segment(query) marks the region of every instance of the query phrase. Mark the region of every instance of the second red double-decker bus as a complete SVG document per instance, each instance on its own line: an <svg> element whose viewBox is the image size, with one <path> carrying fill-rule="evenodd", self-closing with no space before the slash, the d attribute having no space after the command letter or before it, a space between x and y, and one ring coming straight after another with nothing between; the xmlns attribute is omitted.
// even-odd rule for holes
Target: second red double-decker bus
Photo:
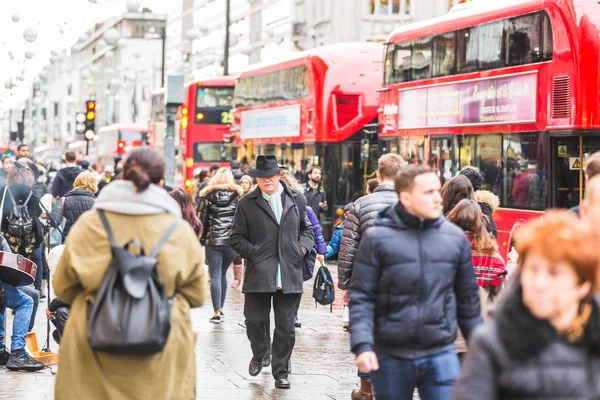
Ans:
<svg viewBox="0 0 600 400"><path fill-rule="evenodd" d="M549 207L572 207L580 202L584 188L581 167L586 156L600 149L599 54L600 5L597 0L508 0L504 1L475 1L442 17L402 27L392 33L387 42L380 121L381 136L390 140L389 148L413 162L431 164L443 182L468 165L479 167L484 177L484 189L491 191L500 198L500 209L494 214L499 232L498 241L503 254L510 250L512 234L525 220L538 216Z"/></svg>
<svg viewBox="0 0 600 400"><path fill-rule="evenodd" d="M235 77L222 77L209 79L193 83L187 87L185 101L180 110L180 150L183 163L183 172L186 188L188 192L195 172L198 168L208 168L212 162L217 162L227 166L233 158L232 149L230 142L230 128L232 121L231 111L235 82Z"/></svg>
<svg viewBox="0 0 600 400"><path fill-rule="evenodd" d="M323 185L327 192L329 209L321 221L325 231L331 230L334 211L362 195L366 171L373 171L380 151L376 135L378 96L375 90L381 80L382 46L374 43L344 43L312 49L306 52L290 54L290 58L254 67L239 76L236 88L233 113L235 122L232 131L236 143L241 146L238 158L251 162L257 154L275 154L281 162L293 170L301 181L306 179L306 171L313 165L320 165L324 168Z"/></svg>

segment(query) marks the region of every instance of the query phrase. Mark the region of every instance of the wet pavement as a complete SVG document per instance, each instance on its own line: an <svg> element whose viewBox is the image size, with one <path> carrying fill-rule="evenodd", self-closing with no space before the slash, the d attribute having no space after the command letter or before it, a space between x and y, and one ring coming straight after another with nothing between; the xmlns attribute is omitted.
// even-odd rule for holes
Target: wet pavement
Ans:
<svg viewBox="0 0 600 400"><path fill-rule="evenodd" d="M212 315L212 305L209 298L203 307L191 311L193 328L197 335L196 355L197 367L197 399L309 399L313 400L350 399L350 393L358 384L353 357L349 350L349 334L342 330L341 317L342 309L340 295L336 296L332 314L326 306L316 308L312 295L312 281L305 283L305 292L298 315L303 327L296 330L296 344L292 358L291 390L275 389L270 367L264 369L258 377L251 377L248 373L248 364L252 355L243 324L243 296L240 290L229 289L224 311L226 316L225 322L215 326L207 321ZM34 373L11 372L0 366L0 399L39 400L53 399L54 377L49 369ZM45 309L47 304L44 299L39 306L35 328L40 346L44 344L46 331ZM335 265L331 265L330 269L335 278L336 272ZM51 341L52 350L57 351L57 345ZM13 325L9 318L9 333Z"/></svg>

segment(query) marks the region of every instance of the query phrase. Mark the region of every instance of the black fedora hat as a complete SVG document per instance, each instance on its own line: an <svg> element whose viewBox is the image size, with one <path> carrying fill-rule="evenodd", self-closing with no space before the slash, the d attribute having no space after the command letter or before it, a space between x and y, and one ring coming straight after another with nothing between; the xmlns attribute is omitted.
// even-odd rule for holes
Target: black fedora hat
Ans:
<svg viewBox="0 0 600 400"><path fill-rule="evenodd" d="M249 175L253 177L269 177L278 174L283 168L278 165L277 158L273 155L259 155L256 159L255 167L250 169L248 172Z"/></svg>

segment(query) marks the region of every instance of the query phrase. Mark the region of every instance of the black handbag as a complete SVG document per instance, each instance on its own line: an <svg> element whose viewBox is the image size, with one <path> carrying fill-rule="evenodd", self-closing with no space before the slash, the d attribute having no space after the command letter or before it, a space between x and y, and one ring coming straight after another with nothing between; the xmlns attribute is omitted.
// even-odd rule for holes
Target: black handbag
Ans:
<svg viewBox="0 0 600 400"><path fill-rule="evenodd" d="M112 259L108 269L104 276L94 302L87 298L88 323L87 336L90 347L95 350L115 354L151 355L162 351L169 336L171 311L173 299L165 296L164 285L158 278L156 257L162 247L177 228L181 220L175 221L151 252L146 256L140 242L133 239L122 247L118 245L103 211L99 210L99 214L110 240L112 252ZM132 244L140 249L140 255L131 253L129 249Z"/></svg>

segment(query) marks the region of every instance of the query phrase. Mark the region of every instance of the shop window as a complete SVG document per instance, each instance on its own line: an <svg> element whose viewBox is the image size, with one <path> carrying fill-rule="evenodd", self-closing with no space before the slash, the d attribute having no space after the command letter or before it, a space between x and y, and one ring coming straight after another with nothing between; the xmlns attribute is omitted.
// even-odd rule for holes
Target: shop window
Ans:
<svg viewBox="0 0 600 400"><path fill-rule="evenodd" d="M369 8L370 14L388 15L393 14L397 15L401 13L402 7L402 1L404 4L404 12L409 15L410 11L410 0L369 0Z"/></svg>

